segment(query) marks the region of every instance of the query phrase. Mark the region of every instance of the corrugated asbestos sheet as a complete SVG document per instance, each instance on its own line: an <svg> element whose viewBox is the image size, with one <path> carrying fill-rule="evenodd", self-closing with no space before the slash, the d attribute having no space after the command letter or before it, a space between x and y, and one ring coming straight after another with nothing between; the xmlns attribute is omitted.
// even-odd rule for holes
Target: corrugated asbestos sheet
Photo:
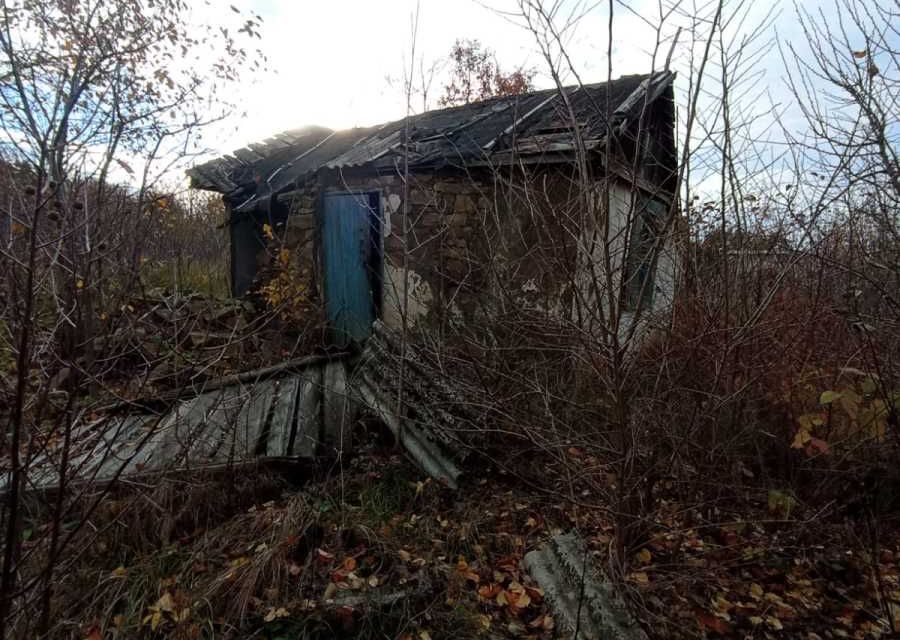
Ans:
<svg viewBox="0 0 900 640"><path fill-rule="evenodd" d="M339 169L367 166L377 171L397 170L401 159L408 151L410 167L414 169L469 166L507 161L516 154L533 156L538 159L573 150L575 139L567 102L574 112L580 134L589 149L600 148L610 129L619 130L640 112L644 104L657 98L673 81L674 73L658 72L652 75L625 76L614 81L566 88L564 97L555 89L487 100L456 107L431 111L369 129L355 129L337 132L315 127L290 131L225 157L198 166L188 171L193 187L217 191L230 196L243 191L243 196L235 199L238 211L249 210L322 168ZM405 141L408 126L409 140Z"/></svg>
<svg viewBox="0 0 900 640"><path fill-rule="evenodd" d="M446 377L410 345L404 345L398 335L376 320L373 332L352 375L351 386L368 408L388 426L415 464L433 478L455 489L462 473L462 465L472 446L465 436L478 421L478 417L465 399L467 395L464 389L451 387L446 381Z"/></svg>
<svg viewBox="0 0 900 640"><path fill-rule="evenodd" d="M554 612L558 630L581 640L648 640L646 636L613 586L597 568L582 539L573 532L555 536L541 547L525 555L524 564L543 591Z"/></svg>
<svg viewBox="0 0 900 640"><path fill-rule="evenodd" d="M65 476L67 483L105 484L118 479L126 481L168 473L223 469L266 460L312 460L320 456L339 457L349 452L356 410L365 407L393 432L413 462L430 476L452 488L457 488L463 463L473 444L464 436L480 420L467 401L468 391L450 385L439 369L377 320L371 337L348 375L349 360L335 359L317 362L289 375L224 386L175 401L167 410L159 414L137 412L78 425L71 435L72 448ZM60 485L61 446L39 456L29 465L27 490L52 490ZM0 479L1 492L9 478Z"/></svg>
<svg viewBox="0 0 900 640"><path fill-rule="evenodd" d="M347 441L352 418L344 362L336 360L311 366L293 375L246 384L228 386L178 401L161 415L141 413L105 419L79 426L72 434L73 447L66 473L67 482L104 484L119 478L124 480L145 475L194 470L224 468L253 461L279 459L297 460L341 453ZM30 466L27 488L41 490L52 489L60 484L61 448L35 459Z"/></svg>

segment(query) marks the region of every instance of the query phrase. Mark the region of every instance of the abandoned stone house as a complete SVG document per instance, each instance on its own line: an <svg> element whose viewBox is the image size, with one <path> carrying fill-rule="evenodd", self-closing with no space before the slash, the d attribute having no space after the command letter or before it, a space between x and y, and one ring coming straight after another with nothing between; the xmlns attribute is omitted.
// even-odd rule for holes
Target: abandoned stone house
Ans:
<svg viewBox="0 0 900 640"><path fill-rule="evenodd" d="M229 216L232 292L236 297L255 291L263 275L264 256L286 250L296 275L304 280L309 297L324 314L337 340L366 338L376 317L395 327L404 316L408 325L467 318L525 308L570 315L575 296L600 296L580 291L602 253L612 268L611 278L593 278L592 289L612 284L620 289L622 309L664 310L671 300L677 262L672 254L671 227L662 222L674 208L676 160L672 72L661 72L624 77L608 82L504 97L424 113L375 127L335 131L313 126L289 131L189 170L192 187L222 194ZM590 202L603 202L588 213Z"/></svg>
<svg viewBox="0 0 900 640"><path fill-rule="evenodd" d="M358 409L382 421L423 472L449 487L457 487L468 455L479 447L469 439L483 427L483 405L460 401L474 391L462 381L445 380L442 367L390 325L422 326L528 313L573 319L573 308L604 304L600 288L617 289L624 309L666 310L674 289L676 261L670 250L676 163L672 74L660 73L564 90L535 92L434 111L377 127L335 132L313 127L292 131L190 170L193 187L221 192L230 215L232 289L236 297L255 291L264 275L261 257L286 254L337 345L364 341L362 351L339 349L209 381L202 376L170 397L129 401L100 419L79 424L72 436L71 478L98 483L170 472L228 470L239 464L297 462L348 456ZM31 481L35 487L58 487L65 472L55 451L35 459Z"/></svg>

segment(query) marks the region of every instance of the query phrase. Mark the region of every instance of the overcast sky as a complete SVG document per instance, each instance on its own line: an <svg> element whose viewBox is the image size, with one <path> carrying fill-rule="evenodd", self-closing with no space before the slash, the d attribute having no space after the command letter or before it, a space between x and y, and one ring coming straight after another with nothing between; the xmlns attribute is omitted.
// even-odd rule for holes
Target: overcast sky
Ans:
<svg viewBox="0 0 900 640"><path fill-rule="evenodd" d="M312 124L336 128L371 125L402 117L405 109L402 79L409 62L413 43L411 23L418 3L419 27L415 44L417 61L424 60L427 65L446 57L457 38L476 38L495 51L502 68L533 67L539 71L535 81L539 87L553 86L532 36L504 12L515 12L516 0L296 0L211 0L213 14L229 13L228 4L260 14L263 19L261 47L269 59L270 72L244 84L237 101L247 116L231 118L229 125L209 137L207 145L222 153L286 129ZM614 17L613 76L649 71L655 32L647 23L658 23L658 10L656 0L629 0L628 5L616 4ZM569 0L560 16L575 8L585 15L566 34L567 49L584 82L606 80L608 4ZM771 31L788 38L796 35L793 7L787 3L777 10ZM766 55L767 85L778 92L781 86L777 50ZM750 22L762 18L774 7L772 0L753 1ZM434 106L442 88L442 78L436 75L429 100ZM675 62L686 57L686 35L682 35ZM671 18L670 36L676 23L685 23L687 17ZM413 107L421 111L423 101L418 97ZM210 10L203 6L201 16Z"/></svg>
<svg viewBox="0 0 900 640"><path fill-rule="evenodd" d="M535 68L537 88L554 86L533 37L515 17L518 0L194 0L194 20L217 23L240 20L229 6L262 16L261 40L256 41L268 58L269 72L246 77L232 96L238 107L233 117L206 132L202 144L212 158L288 129L315 124L335 129L378 124L405 116L405 99L402 80L415 43L415 60L428 66L447 57L456 39L477 39L494 51L503 69ZM731 93L732 122L751 122L742 138L735 133L735 151L747 163L741 174L749 178L761 172L790 171L790 166L777 160L784 151L782 125L801 136L805 126L802 115L786 87L784 66L776 42L794 44L802 54L806 47L793 0L729 0L724 13L728 25L726 39L732 48L761 24L766 25L739 63L729 62L729 69L743 74L741 90ZM544 0L544 5L560 4L555 26L563 30L567 52L583 83L607 80L609 0ZM656 25L661 22L657 0L614 0L612 76L650 72ZM679 0L680 13L666 17L656 68L661 68L676 28L682 29L671 65L678 73L675 102L683 115L687 102L684 92L690 74L686 72L691 55L690 36L698 17L711 17L713 0ZM695 127L695 154L691 161L693 182L702 185L714 172L720 153L711 145L696 143L706 127L721 128L718 112L721 90L716 84L719 70L711 66L701 101L707 122ZM804 9L831 21L836 0L800 0ZM446 77L438 73L430 90L429 105L435 108ZM414 44L411 25L418 7L418 32ZM566 20L574 11L581 18L565 29ZM413 111L422 111L422 97L415 97ZM736 19L737 7L744 7L744 20ZM704 155L710 156L709 171L705 169ZM702 42L692 50L699 57Z"/></svg>

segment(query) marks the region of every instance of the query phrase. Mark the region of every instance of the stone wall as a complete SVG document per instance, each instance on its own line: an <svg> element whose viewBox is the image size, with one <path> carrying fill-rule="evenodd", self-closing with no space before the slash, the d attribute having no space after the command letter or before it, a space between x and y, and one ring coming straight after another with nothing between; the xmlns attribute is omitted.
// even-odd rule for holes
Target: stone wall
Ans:
<svg viewBox="0 0 900 640"><path fill-rule="evenodd" d="M406 205L402 175L337 174L313 180L282 198L291 208L283 241L296 257L301 273L308 274L310 293L321 303L322 287L321 256L317 250L318 234L316 213L321 192L379 192L382 212L382 243L383 258L381 316L389 326L398 327L405 312L409 327L426 322L437 324L528 311L548 313L567 320L572 314L574 296L585 276L585 257L597 257L596 234L591 247L585 245L598 221L584 221L584 199L565 167L557 171L542 169L526 173L513 169L510 174L411 174ZM615 255L614 284L622 278L620 261L625 239L621 225L629 204L630 191L615 183L612 188L609 250ZM660 301L670 302L674 276L671 261L660 259Z"/></svg>
<svg viewBox="0 0 900 640"><path fill-rule="evenodd" d="M417 174L410 177L407 206L403 202L404 192L402 176L396 175L370 176L333 176L320 182L310 182L282 198L289 203L290 212L283 241L311 274L310 291L320 298L322 293L321 257L316 249L317 238L316 209L320 193L350 191L379 193L382 212L383 289L381 314L388 325L399 326L404 311L411 326L429 318L437 319L460 314L478 304L478 292L483 290L482 258L472 240L478 236L476 229L492 206L490 198L493 186L467 176Z"/></svg>

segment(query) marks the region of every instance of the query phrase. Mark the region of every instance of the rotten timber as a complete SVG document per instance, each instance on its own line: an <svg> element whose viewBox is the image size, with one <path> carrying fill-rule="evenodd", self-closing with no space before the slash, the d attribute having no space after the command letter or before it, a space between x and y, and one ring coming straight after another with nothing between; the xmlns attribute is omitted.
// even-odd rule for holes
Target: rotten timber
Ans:
<svg viewBox="0 0 900 640"><path fill-rule="evenodd" d="M555 536L538 549L525 554L524 565L544 591L545 596L554 612L558 629L580 640L648 640L646 635L628 609L624 601L611 583L596 566L583 540L573 532Z"/></svg>

